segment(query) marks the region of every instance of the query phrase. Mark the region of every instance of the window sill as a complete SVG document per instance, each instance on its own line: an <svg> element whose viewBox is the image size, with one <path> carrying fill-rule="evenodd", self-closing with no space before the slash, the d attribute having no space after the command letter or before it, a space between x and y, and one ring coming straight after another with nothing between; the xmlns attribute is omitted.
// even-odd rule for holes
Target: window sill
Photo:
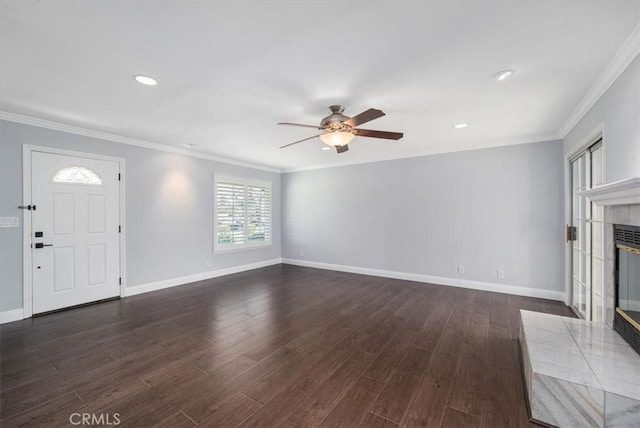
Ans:
<svg viewBox="0 0 640 428"><path fill-rule="evenodd" d="M267 243L254 244L231 246L228 247L224 246L214 246L213 254L238 252L252 250L264 249L272 246L272 242L265 242Z"/></svg>

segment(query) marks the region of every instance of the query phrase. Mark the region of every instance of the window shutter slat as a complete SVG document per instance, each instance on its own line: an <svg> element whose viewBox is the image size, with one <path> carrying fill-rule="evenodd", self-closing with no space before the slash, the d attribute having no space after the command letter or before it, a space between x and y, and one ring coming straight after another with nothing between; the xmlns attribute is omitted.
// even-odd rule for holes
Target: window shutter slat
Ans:
<svg viewBox="0 0 640 428"><path fill-rule="evenodd" d="M216 193L215 197L216 209L216 241L217 245L230 246L271 242L271 187L224 180L216 183Z"/></svg>

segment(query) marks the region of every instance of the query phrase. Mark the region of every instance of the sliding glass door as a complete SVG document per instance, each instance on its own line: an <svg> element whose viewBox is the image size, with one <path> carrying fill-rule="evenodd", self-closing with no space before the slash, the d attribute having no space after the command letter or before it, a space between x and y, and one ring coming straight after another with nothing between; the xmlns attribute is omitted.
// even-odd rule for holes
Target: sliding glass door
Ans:
<svg viewBox="0 0 640 428"><path fill-rule="evenodd" d="M571 160L572 222L573 232L572 253L572 296L571 305L574 311L581 317L588 320L603 321L603 274L604 258L603 239L604 229L603 208L597 206L579 194L583 191L602 184L603 180L603 167L602 144L601 140Z"/></svg>

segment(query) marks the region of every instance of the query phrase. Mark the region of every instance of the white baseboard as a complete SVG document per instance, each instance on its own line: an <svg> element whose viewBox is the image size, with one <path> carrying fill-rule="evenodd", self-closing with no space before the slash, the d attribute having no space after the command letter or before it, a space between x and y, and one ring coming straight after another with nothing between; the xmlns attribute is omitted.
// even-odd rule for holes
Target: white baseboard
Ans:
<svg viewBox="0 0 640 428"><path fill-rule="evenodd" d="M258 262L211 271L164 280L127 287L123 295L126 297L177 286L199 281L251 270L264 267L282 263L282 259L278 258Z"/></svg>
<svg viewBox="0 0 640 428"><path fill-rule="evenodd" d="M444 277L410 273L382 270L359 267L333 264L293 259L283 258L282 263L308 267L354 273L382 277L426 283L451 286L486 291L554 300L561 301L565 301L565 291L560 291L538 289L506 284L485 282Z"/></svg>
<svg viewBox="0 0 640 428"><path fill-rule="evenodd" d="M131 296L204 280L246 271L282 263L294 265L383 277L404 280L473 289L554 300L565 301L565 293L560 291L546 290L511 285L468 280L384 270L299 260L297 259L277 258L269 260L222 269L128 287L125 290L124 296ZM23 308L0 312L0 324L16 321L23 319Z"/></svg>
<svg viewBox="0 0 640 428"><path fill-rule="evenodd" d="M24 319L23 318L23 308L18 308L20 309L9 310L11 311L0 312L0 324L3 324L20 320Z"/></svg>

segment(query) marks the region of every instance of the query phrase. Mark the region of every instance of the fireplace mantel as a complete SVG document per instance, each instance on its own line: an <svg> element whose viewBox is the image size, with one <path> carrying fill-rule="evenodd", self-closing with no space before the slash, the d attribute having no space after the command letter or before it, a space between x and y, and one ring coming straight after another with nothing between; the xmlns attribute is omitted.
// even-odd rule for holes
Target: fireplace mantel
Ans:
<svg viewBox="0 0 640 428"><path fill-rule="evenodd" d="M631 178L603 185L587 190L580 192L579 194L586 197L597 205L601 206L622 205L627 205L640 204L640 176Z"/></svg>

